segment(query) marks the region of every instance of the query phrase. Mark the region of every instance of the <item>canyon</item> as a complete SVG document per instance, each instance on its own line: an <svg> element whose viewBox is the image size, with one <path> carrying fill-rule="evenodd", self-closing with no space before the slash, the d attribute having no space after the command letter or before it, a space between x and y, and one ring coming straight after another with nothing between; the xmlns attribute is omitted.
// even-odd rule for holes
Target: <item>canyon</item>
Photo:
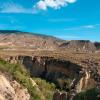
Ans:
<svg viewBox="0 0 100 100"><path fill-rule="evenodd" d="M24 32L16 31L0 31L0 59L1 59L11 64L20 64L24 66L26 70L30 73L30 77L34 77L43 79L47 81L47 82L54 83L56 86L57 92L56 90L53 96L53 100L74 100L74 97L78 94L92 88L100 89L100 47L100 43L98 42L93 43L87 40L73 40L69 41L58 39L54 37L42 35L38 35ZM0 81L2 80L1 84L0 85L0 89L4 88L6 87L2 87L3 85L3 81L7 83L7 84L11 84L11 81L6 79L6 75L0 74ZM29 100L30 94L26 93L29 94L23 97L29 97L22 100ZM13 88L13 93L15 93L13 85L9 85L12 90ZM20 84L15 81L14 81L19 86ZM3 100L8 100L10 99L0 99ZM17 100L13 98L10 100ZM0 96L3 98L1 94L0 92ZM35 82L32 83L36 84ZM25 90L20 90L23 91Z"/></svg>
<svg viewBox="0 0 100 100"><path fill-rule="evenodd" d="M88 89L91 89L92 87L99 86L100 82L100 73L99 75L100 64L95 61L97 60L92 61L89 59L83 58L85 59L81 59L81 62L79 60L76 64L77 59L74 60L68 59L69 60L65 59L67 58L63 59L59 57L58 58L56 57L55 59L55 55L51 57L47 56L46 56L42 54L41 56L37 55L38 56L18 55L12 55L14 56L5 55L1 56L1 59L3 59L8 62L14 64L12 63L16 64L19 63L25 66L25 67L30 73L32 77L39 77L44 79L55 84L56 84L57 88L63 89L66 93L70 93L66 96L68 97L71 98L66 100L71 100L71 99L73 96L72 94L76 95L77 94ZM82 63L85 63L85 65L83 64ZM75 58L75 55L74 56Z"/></svg>

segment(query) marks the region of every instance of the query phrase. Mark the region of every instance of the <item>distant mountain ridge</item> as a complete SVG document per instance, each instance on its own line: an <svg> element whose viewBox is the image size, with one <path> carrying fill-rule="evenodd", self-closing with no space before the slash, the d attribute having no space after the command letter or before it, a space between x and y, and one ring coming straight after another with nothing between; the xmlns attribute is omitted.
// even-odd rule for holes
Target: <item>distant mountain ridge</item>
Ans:
<svg viewBox="0 0 100 100"><path fill-rule="evenodd" d="M96 42L94 43L88 40L70 40L72 41L62 40L55 37L44 35L30 33L13 30L1 30L0 33L0 100L32 100L68 100L66 99L71 100L75 98L76 98L75 100L79 97L76 96L82 97L80 96L80 92L86 98L90 97L88 100L91 100L91 97L92 94L95 94L96 97L92 99L95 100L100 92L98 91L100 86L100 52L98 52L100 49L100 43ZM93 93L89 95L85 95L84 93L86 90L86 94L88 94L87 91L91 89L93 89L94 92L90 92ZM95 87L95 91L94 90Z"/></svg>
<svg viewBox="0 0 100 100"><path fill-rule="evenodd" d="M13 49L17 48L17 49L21 48L22 49L33 49L38 50L36 49L41 50L67 50L78 51L76 50L80 51L78 50L85 51L93 51L98 50L100 49L100 45L99 41L98 43L92 43L91 41L87 40L74 40L68 41L64 40L51 36L44 35L40 34L25 32L23 32L15 30L0 30L0 46L4 46L3 45L8 48Z"/></svg>
<svg viewBox="0 0 100 100"><path fill-rule="evenodd" d="M95 44L88 40L72 40L70 41L69 41L61 45L62 48L66 48L64 47L71 49L71 50L82 51L82 50L89 51L95 51L97 49L95 45L93 45Z"/></svg>
<svg viewBox="0 0 100 100"><path fill-rule="evenodd" d="M6 44L4 45L8 47L7 48L9 47L10 49L14 48L13 49L17 48L17 49L21 48L26 49L32 49L47 50L52 50L57 49L58 46L59 48L59 44L57 44L63 42L63 40L58 39L52 36L49 36L40 34L36 34L25 32L24 32L13 30L8 31L10 30L1 30L0 33L0 43L1 43L0 45Z"/></svg>
<svg viewBox="0 0 100 100"><path fill-rule="evenodd" d="M17 35L22 34L26 34L39 36L44 37L50 37L58 39L58 38L48 35L47 35L36 33L27 32L15 30L0 30L0 34L16 34Z"/></svg>

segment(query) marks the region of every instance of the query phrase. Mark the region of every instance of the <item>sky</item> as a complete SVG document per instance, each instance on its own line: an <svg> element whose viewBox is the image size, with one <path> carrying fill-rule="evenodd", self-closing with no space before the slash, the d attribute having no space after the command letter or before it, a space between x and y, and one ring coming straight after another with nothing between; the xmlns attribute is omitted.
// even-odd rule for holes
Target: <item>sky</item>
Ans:
<svg viewBox="0 0 100 100"><path fill-rule="evenodd" d="M100 0L0 0L0 30L17 30L21 31L28 32L43 34L54 36L62 39L69 40L83 40L100 41Z"/></svg>

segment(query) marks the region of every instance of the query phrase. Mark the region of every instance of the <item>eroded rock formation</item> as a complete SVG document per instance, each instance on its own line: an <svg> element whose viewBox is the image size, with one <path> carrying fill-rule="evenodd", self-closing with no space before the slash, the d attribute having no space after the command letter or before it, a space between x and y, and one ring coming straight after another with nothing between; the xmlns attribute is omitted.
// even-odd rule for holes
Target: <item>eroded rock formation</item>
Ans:
<svg viewBox="0 0 100 100"><path fill-rule="evenodd" d="M57 84L59 86L61 87L59 88L65 88L67 84L66 83L67 79L71 79L69 78L73 79L77 77L78 77L79 73L81 70L81 66L80 66L69 61L62 60L60 59L56 59L52 57L43 57L33 56L35 57L27 56L16 56L14 57L9 57L5 58L5 60L11 63L20 63L24 65L30 72L32 76L45 78L47 80L51 82L53 82Z"/></svg>
<svg viewBox="0 0 100 100"><path fill-rule="evenodd" d="M12 81L5 76L4 74L0 73L0 100L30 100L30 96L26 88L25 90L18 82L14 80L15 81Z"/></svg>
<svg viewBox="0 0 100 100"><path fill-rule="evenodd" d="M6 56L8 57L4 57L4 61L5 60L11 63L19 63L24 65L30 72L32 76L39 77L43 78L50 82L54 82L56 85L58 87L65 90L67 92L63 93L55 93L54 96L54 98L56 98L55 96L57 96L59 94L60 97L58 98L68 98L66 99L56 99L57 100L73 100L74 97L79 93L85 90L95 86L99 84L100 78L97 67L95 68L94 65L98 65L99 64L94 64L93 62L89 60L90 61L81 61L84 63L90 64L91 66L90 68L88 67L83 68L85 67L79 65L66 60L58 59L52 58L54 57L42 56ZM94 67L95 69L94 71Z"/></svg>

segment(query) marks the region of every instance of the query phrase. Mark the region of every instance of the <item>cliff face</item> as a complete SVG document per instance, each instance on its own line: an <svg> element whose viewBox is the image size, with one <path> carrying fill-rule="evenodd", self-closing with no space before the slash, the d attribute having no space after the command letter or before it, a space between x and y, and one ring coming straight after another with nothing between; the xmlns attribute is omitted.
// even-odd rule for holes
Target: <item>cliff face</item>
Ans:
<svg viewBox="0 0 100 100"><path fill-rule="evenodd" d="M93 81L92 82L93 84L89 86L89 88L95 85L95 83L92 78L90 73L89 70L83 68L83 67L73 63L69 61L58 59L52 58L54 57L38 56L11 56L9 57L5 57L4 59L9 62L12 63L20 63L24 65L27 69L28 70L29 70L32 76L39 77L46 79L47 81L54 82L57 86L58 87L66 90L67 91L71 90L72 89L76 89L74 90L78 93L82 91L83 90L87 89L88 87L89 82Z"/></svg>
<svg viewBox="0 0 100 100"><path fill-rule="evenodd" d="M86 64L87 62L88 66L86 67L84 67L81 65L71 62L71 60L69 61L58 58L57 59L53 57L45 56L23 56L17 55L15 56L1 56L3 57L1 58L10 63L19 63L23 65L24 65L25 68L30 72L31 76L39 77L44 79L50 82L51 82L55 83L58 88L62 89L67 92L65 93L60 93L60 98L71 98L67 100L73 99L79 93L86 90L97 86L97 89L100 84L100 78L99 69L98 71L99 65L97 63L86 60L84 62L82 59L82 62ZM61 100L63 99L58 99ZM55 94L53 95L55 96ZM57 97L53 97L55 98ZM62 97L63 96L65 97Z"/></svg>
<svg viewBox="0 0 100 100"><path fill-rule="evenodd" d="M3 74L1 72L0 74L0 100L30 100L30 96L26 88L25 90L17 81L13 80L11 80Z"/></svg>
<svg viewBox="0 0 100 100"><path fill-rule="evenodd" d="M13 56L5 58L5 60L11 63L20 63L24 65L31 73L31 75L38 77L42 76L47 78L47 79L52 80L53 77L54 80L59 77L60 78L62 76L68 77L69 75L69 73L72 77L77 76L79 71L81 71L81 66L75 64L70 62L71 61L67 61L53 58L54 57L43 57L33 56L35 57L29 56L18 56L12 57ZM51 76L51 79L50 78Z"/></svg>

